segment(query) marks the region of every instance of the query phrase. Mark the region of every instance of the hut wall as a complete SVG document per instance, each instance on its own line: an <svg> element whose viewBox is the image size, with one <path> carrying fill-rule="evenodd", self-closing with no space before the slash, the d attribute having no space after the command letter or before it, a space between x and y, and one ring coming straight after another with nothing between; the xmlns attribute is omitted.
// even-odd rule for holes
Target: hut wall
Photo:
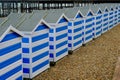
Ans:
<svg viewBox="0 0 120 80"><path fill-rule="evenodd" d="M0 80L22 80L22 56L21 51L22 53L21 44L21 39L22 39L20 35L12 31L10 31L4 38L1 42L0 40L0 46L1 44L0 49Z"/></svg>

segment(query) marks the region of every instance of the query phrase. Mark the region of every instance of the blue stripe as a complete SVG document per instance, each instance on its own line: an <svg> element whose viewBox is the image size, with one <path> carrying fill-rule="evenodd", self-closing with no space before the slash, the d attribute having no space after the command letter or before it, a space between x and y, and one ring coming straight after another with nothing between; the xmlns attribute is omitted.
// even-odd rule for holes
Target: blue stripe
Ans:
<svg viewBox="0 0 120 80"><path fill-rule="evenodd" d="M54 46L53 45L49 45L49 49L54 49Z"/></svg>
<svg viewBox="0 0 120 80"><path fill-rule="evenodd" d="M21 76L16 79L17 80L23 80L23 77Z"/></svg>
<svg viewBox="0 0 120 80"><path fill-rule="evenodd" d="M89 28L92 27L93 24L89 24L88 26L87 24L85 28Z"/></svg>
<svg viewBox="0 0 120 80"><path fill-rule="evenodd" d="M22 38L22 42L25 43L29 43L29 38Z"/></svg>
<svg viewBox="0 0 120 80"><path fill-rule="evenodd" d="M56 53L56 57L60 56L61 55L68 51L68 48L66 48Z"/></svg>
<svg viewBox="0 0 120 80"><path fill-rule="evenodd" d="M38 31L43 30L49 27L45 25L39 25L35 31Z"/></svg>
<svg viewBox="0 0 120 80"><path fill-rule="evenodd" d="M102 16L97 16L96 19L97 20L102 18Z"/></svg>
<svg viewBox="0 0 120 80"><path fill-rule="evenodd" d="M86 15L88 16L92 16L94 15L90 12Z"/></svg>
<svg viewBox="0 0 120 80"><path fill-rule="evenodd" d="M48 33L43 34L38 36L36 36L32 38L32 42L38 41L43 39L48 38Z"/></svg>
<svg viewBox="0 0 120 80"><path fill-rule="evenodd" d="M68 47L72 47L72 44L70 43L69 42Z"/></svg>
<svg viewBox="0 0 120 80"><path fill-rule="evenodd" d="M22 48L22 52L25 53L29 53L29 48Z"/></svg>
<svg viewBox="0 0 120 80"><path fill-rule="evenodd" d="M1 42L7 41L13 39L20 37L20 35L14 32L14 33L7 34L3 39Z"/></svg>
<svg viewBox="0 0 120 80"><path fill-rule="evenodd" d="M23 68L23 73L30 73L30 69L28 68Z"/></svg>
<svg viewBox="0 0 120 80"><path fill-rule="evenodd" d="M68 36L68 40L72 40L72 37L70 36Z"/></svg>
<svg viewBox="0 0 120 80"><path fill-rule="evenodd" d="M19 66L6 73L0 76L0 78L1 80L5 80L11 76L22 70L22 65Z"/></svg>
<svg viewBox="0 0 120 80"><path fill-rule="evenodd" d="M19 54L5 61L0 63L0 69L4 68L19 60L22 58L21 54Z"/></svg>
<svg viewBox="0 0 120 80"><path fill-rule="evenodd" d="M37 51L46 47L48 47L49 42L47 42L42 44L41 44L32 48L32 52L33 52Z"/></svg>
<svg viewBox="0 0 120 80"><path fill-rule="evenodd" d="M88 19L84 22L88 23L86 22L91 22L93 19L93 17Z"/></svg>
<svg viewBox="0 0 120 80"><path fill-rule="evenodd" d="M82 30L82 27L78 27L80 28L74 29L74 33L78 32Z"/></svg>
<svg viewBox="0 0 120 80"><path fill-rule="evenodd" d="M49 56L49 51L45 51L47 52L44 52L32 58L32 62L34 63L34 62L39 60L47 56Z"/></svg>
<svg viewBox="0 0 120 80"><path fill-rule="evenodd" d="M59 32L67 29L67 26L61 26L63 27L56 28L56 32Z"/></svg>
<svg viewBox="0 0 120 80"><path fill-rule="evenodd" d="M50 33L54 33L54 30L52 29L49 30Z"/></svg>
<svg viewBox="0 0 120 80"><path fill-rule="evenodd" d="M106 18L102 21L107 21L109 19L107 18Z"/></svg>
<svg viewBox="0 0 120 80"><path fill-rule="evenodd" d="M108 22L107 22L102 25L104 26L108 25Z"/></svg>
<svg viewBox="0 0 120 80"><path fill-rule="evenodd" d="M92 33L93 30L92 29L87 31L84 33L86 34Z"/></svg>
<svg viewBox="0 0 120 80"><path fill-rule="evenodd" d="M83 17L80 13L75 17L78 18L83 18Z"/></svg>
<svg viewBox="0 0 120 80"><path fill-rule="evenodd" d="M56 37L56 41L61 39L67 37L67 33L65 33Z"/></svg>
<svg viewBox="0 0 120 80"><path fill-rule="evenodd" d="M67 44L67 41L63 41L65 42L62 42L56 45L56 49L57 49Z"/></svg>
<svg viewBox="0 0 120 80"><path fill-rule="evenodd" d="M113 12L111 12L110 15L113 15Z"/></svg>
<svg viewBox="0 0 120 80"><path fill-rule="evenodd" d="M7 54L13 51L21 48L21 43L17 43L17 44L12 45L2 49L0 49L0 56Z"/></svg>
<svg viewBox="0 0 120 80"><path fill-rule="evenodd" d="M43 63L41 63L38 65L32 68L32 72L34 72L45 66L49 64L49 60L44 61Z"/></svg>
<svg viewBox="0 0 120 80"><path fill-rule="evenodd" d="M97 25L96 30L101 29L102 25L98 26Z"/></svg>
<svg viewBox="0 0 120 80"><path fill-rule="evenodd" d="M96 21L96 25L101 24L101 20L97 22Z"/></svg>
<svg viewBox="0 0 120 80"><path fill-rule="evenodd" d="M58 23L68 22L66 18L65 20L64 16L63 19L62 17Z"/></svg>
<svg viewBox="0 0 120 80"><path fill-rule="evenodd" d="M99 31L95 34L97 35L101 34L101 31Z"/></svg>
<svg viewBox="0 0 120 80"><path fill-rule="evenodd" d="M82 33L74 36L74 40L78 39L78 38L82 37Z"/></svg>
<svg viewBox="0 0 120 80"><path fill-rule="evenodd" d="M72 26L72 22L68 22L68 26Z"/></svg>
<svg viewBox="0 0 120 80"><path fill-rule="evenodd" d="M77 41L79 42L74 43L74 46L76 46L82 43L82 40Z"/></svg>
<svg viewBox="0 0 120 80"><path fill-rule="evenodd" d="M79 25L83 23L83 20L79 21L74 22L74 26L75 26Z"/></svg>
<svg viewBox="0 0 120 80"><path fill-rule="evenodd" d="M68 33L72 33L72 30L68 30Z"/></svg>
<svg viewBox="0 0 120 80"><path fill-rule="evenodd" d="M108 14L104 14L104 17L108 16Z"/></svg>
<svg viewBox="0 0 120 80"><path fill-rule="evenodd" d="M102 30L104 31L108 30L108 27L107 27Z"/></svg>
<svg viewBox="0 0 120 80"><path fill-rule="evenodd" d="M49 57L51 58L55 58L54 57L53 53L50 53Z"/></svg>
<svg viewBox="0 0 120 80"><path fill-rule="evenodd" d="M30 63L29 58L23 58L23 63Z"/></svg>
<svg viewBox="0 0 120 80"><path fill-rule="evenodd" d="M84 39L87 40L92 39L93 35L89 35L91 36L88 36Z"/></svg>

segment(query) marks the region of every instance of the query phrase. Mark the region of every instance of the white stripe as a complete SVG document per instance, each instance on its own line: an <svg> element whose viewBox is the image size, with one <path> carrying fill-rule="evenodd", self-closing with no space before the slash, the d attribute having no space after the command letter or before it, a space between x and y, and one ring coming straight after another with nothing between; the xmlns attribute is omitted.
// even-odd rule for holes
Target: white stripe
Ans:
<svg viewBox="0 0 120 80"><path fill-rule="evenodd" d="M55 33L56 37L66 33L68 33L68 29L61 31L56 33L56 35Z"/></svg>
<svg viewBox="0 0 120 80"><path fill-rule="evenodd" d="M18 72L12 76L5 80L16 80L18 77L22 76L22 70Z"/></svg>
<svg viewBox="0 0 120 80"><path fill-rule="evenodd" d="M30 74L27 73L23 73L23 78L30 78Z"/></svg>
<svg viewBox="0 0 120 80"><path fill-rule="evenodd" d="M31 47L36 47L43 44L48 42L48 40L43 41L45 42L33 44L35 45Z"/></svg>
<svg viewBox="0 0 120 80"><path fill-rule="evenodd" d="M41 54L47 51L49 51L49 47L46 47L42 49L35 52L31 54L31 58L32 58Z"/></svg>
<svg viewBox="0 0 120 80"><path fill-rule="evenodd" d="M19 54L21 54L22 50L21 52L21 48L18 49L13 51L8 54L1 56L0 63L13 57Z"/></svg>
<svg viewBox="0 0 120 80"><path fill-rule="evenodd" d="M29 63L23 63L23 68L29 68L30 69L31 64Z"/></svg>
<svg viewBox="0 0 120 80"><path fill-rule="evenodd" d="M67 26L68 24L68 22L63 22L65 23L60 23L56 25L58 27L56 28L63 26Z"/></svg>
<svg viewBox="0 0 120 80"><path fill-rule="evenodd" d="M33 33L32 37L35 37L41 35L48 33L49 33L49 29L43 29L45 30L38 31Z"/></svg>
<svg viewBox="0 0 120 80"><path fill-rule="evenodd" d="M29 48L30 47L30 43L22 43L22 48Z"/></svg>
<svg viewBox="0 0 120 80"><path fill-rule="evenodd" d="M21 41L21 38L17 38L3 42L0 43L0 45L3 45L1 46L0 47L0 49L2 49L15 44L18 43L22 42Z"/></svg>
<svg viewBox="0 0 120 80"><path fill-rule="evenodd" d="M45 60L49 60L49 56L47 56L43 57L42 59L40 59L33 63L32 64L31 66L32 68L40 64L41 63L47 61ZM48 62L48 64L49 64L49 63Z"/></svg>
<svg viewBox="0 0 120 80"><path fill-rule="evenodd" d="M22 57L25 58L30 58L31 57L30 54L26 53L22 53Z"/></svg>
<svg viewBox="0 0 120 80"><path fill-rule="evenodd" d="M48 37L41 40L39 40L37 41L32 43L32 47L34 47L38 45L43 44L45 42L49 42L49 38Z"/></svg>
<svg viewBox="0 0 120 80"><path fill-rule="evenodd" d="M4 74L13 69L17 67L22 64L22 60L23 59L19 60L8 66L4 68L3 67L0 71L3 73L0 73L0 75Z"/></svg>
<svg viewBox="0 0 120 80"><path fill-rule="evenodd" d="M41 68L32 74L30 78L32 78L44 71L49 68L49 64Z"/></svg>
<svg viewBox="0 0 120 80"><path fill-rule="evenodd" d="M49 45L55 45L55 41L49 41Z"/></svg>
<svg viewBox="0 0 120 80"><path fill-rule="evenodd" d="M62 39L55 42L56 44L56 45L65 41L68 40L68 37L64 37L66 38L62 38Z"/></svg>
<svg viewBox="0 0 120 80"><path fill-rule="evenodd" d="M64 52L66 53L59 55L61 56L56 57L54 61L55 61L55 62L64 57L69 54L67 53L69 52Z"/></svg>
<svg viewBox="0 0 120 80"><path fill-rule="evenodd" d="M66 48L68 48L68 44L67 44L63 46L57 49L56 48L56 53L61 51L62 50Z"/></svg>

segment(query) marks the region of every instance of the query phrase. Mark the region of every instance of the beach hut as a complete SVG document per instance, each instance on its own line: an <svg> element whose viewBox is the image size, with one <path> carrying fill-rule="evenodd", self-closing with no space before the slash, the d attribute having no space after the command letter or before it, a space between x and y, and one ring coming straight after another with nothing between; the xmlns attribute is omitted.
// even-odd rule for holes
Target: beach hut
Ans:
<svg viewBox="0 0 120 80"><path fill-rule="evenodd" d="M93 37L94 33L93 35L94 27L94 15L92 11L89 7L89 6L85 7L82 7L80 8L81 12L84 16L85 17L84 20L84 27L83 31L84 29L83 33L84 31L83 36L83 44L85 44L93 39Z"/></svg>
<svg viewBox="0 0 120 80"><path fill-rule="evenodd" d="M114 25L115 27L118 23L118 7L115 3L114 8Z"/></svg>
<svg viewBox="0 0 120 80"><path fill-rule="evenodd" d="M55 65L56 61L60 60L62 58L67 55L68 55L68 19L62 12L62 15L59 11L55 11L55 12L50 13L46 16L43 18L51 27L49 35L49 41L50 39L49 43L50 41L49 45L50 44L49 48L50 46L49 50L50 48L50 61L51 65Z"/></svg>
<svg viewBox="0 0 120 80"><path fill-rule="evenodd" d="M120 3L118 6L118 23L120 23Z"/></svg>
<svg viewBox="0 0 120 80"><path fill-rule="evenodd" d="M84 21L84 17L82 13L80 11L78 7L74 8L72 8L66 11L65 14L69 19L68 28L68 47L69 53L70 53L74 52L72 51L80 47L81 45L82 47L83 39L83 35Z"/></svg>
<svg viewBox="0 0 120 80"><path fill-rule="evenodd" d="M94 15L94 25L95 23L94 28L94 38L96 38L100 36L102 32L102 12L100 8L98 7L100 6L91 6L91 10L93 11Z"/></svg>
<svg viewBox="0 0 120 80"><path fill-rule="evenodd" d="M34 13L33 15L21 23L19 23L21 24L15 27L22 32L25 36L22 39L22 47L23 63L23 77L26 78L32 79L33 78L42 72L49 68L49 33L50 27L42 18L44 14L40 13Z"/></svg>
<svg viewBox="0 0 120 80"><path fill-rule="evenodd" d="M21 42L23 34L11 26L10 25L8 26L0 26L0 80L21 80L23 79L22 72L22 53Z"/></svg>
<svg viewBox="0 0 120 80"><path fill-rule="evenodd" d="M103 14L102 16L103 18L102 22L103 20L102 25L102 33L104 33L108 31L109 27L109 12L108 8L104 5L101 5L101 9Z"/></svg>
<svg viewBox="0 0 120 80"><path fill-rule="evenodd" d="M109 29L112 29L114 26L114 8L111 6L107 7L109 8Z"/></svg>

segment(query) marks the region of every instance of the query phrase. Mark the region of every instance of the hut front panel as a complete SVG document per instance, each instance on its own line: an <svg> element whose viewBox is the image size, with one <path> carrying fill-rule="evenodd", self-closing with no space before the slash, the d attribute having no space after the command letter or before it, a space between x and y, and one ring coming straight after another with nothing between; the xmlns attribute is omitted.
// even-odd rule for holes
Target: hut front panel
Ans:
<svg viewBox="0 0 120 80"><path fill-rule="evenodd" d="M118 9L116 8L114 12L115 16L114 14L114 26L116 26L118 22Z"/></svg>
<svg viewBox="0 0 120 80"><path fill-rule="evenodd" d="M56 31L55 36L55 48L56 50L55 49L56 54L55 58L56 56L55 61L56 61L62 58L68 54L68 22L64 22L60 23L56 26L55 33Z"/></svg>
<svg viewBox="0 0 120 80"><path fill-rule="evenodd" d="M120 7L119 5L118 12L118 23L120 23Z"/></svg>
<svg viewBox="0 0 120 80"><path fill-rule="evenodd" d="M109 16L109 29L112 29L114 25L114 12L112 11L110 11Z"/></svg>
<svg viewBox="0 0 120 80"><path fill-rule="evenodd" d="M84 20L82 19L76 19L74 23L74 25L73 29L74 27L73 32L73 39L72 43L73 41L73 46L72 50L74 50L80 47L81 45L82 47L83 39L82 41L83 37L83 26L84 28L83 24Z"/></svg>
<svg viewBox="0 0 120 80"><path fill-rule="evenodd" d="M50 35L50 49L49 47L50 51L50 60L51 62L55 62L60 59L67 55L68 53L68 23L65 18L62 18L58 24L53 27L55 28L51 28L50 33L49 37Z"/></svg>
<svg viewBox="0 0 120 80"><path fill-rule="evenodd" d="M94 21L94 17L90 16L89 16L88 17L87 16L85 20L84 33L84 44L85 44L93 39L93 31Z"/></svg>
<svg viewBox="0 0 120 80"><path fill-rule="evenodd" d="M29 78L30 77L30 73L31 59L31 54L30 56L31 52L31 37L25 36L27 37L23 37L22 40L22 48L23 62L23 77L25 78Z"/></svg>
<svg viewBox="0 0 120 80"><path fill-rule="evenodd" d="M102 29L102 33L104 33L108 30L109 22L108 24L109 20L108 17L109 19L108 12L105 12L103 15L103 22Z"/></svg>
<svg viewBox="0 0 120 80"><path fill-rule="evenodd" d="M69 21L68 26L68 50L74 50L72 49L73 47L73 29L74 31L73 21Z"/></svg>
<svg viewBox="0 0 120 80"><path fill-rule="evenodd" d="M0 80L22 80L22 56L21 51L22 53L21 46L21 36L16 33L11 31L11 32L8 33L0 43L1 47L0 45Z"/></svg>
<svg viewBox="0 0 120 80"><path fill-rule="evenodd" d="M97 14L97 16L95 18L95 38L99 37L101 35L102 31L102 14Z"/></svg>

